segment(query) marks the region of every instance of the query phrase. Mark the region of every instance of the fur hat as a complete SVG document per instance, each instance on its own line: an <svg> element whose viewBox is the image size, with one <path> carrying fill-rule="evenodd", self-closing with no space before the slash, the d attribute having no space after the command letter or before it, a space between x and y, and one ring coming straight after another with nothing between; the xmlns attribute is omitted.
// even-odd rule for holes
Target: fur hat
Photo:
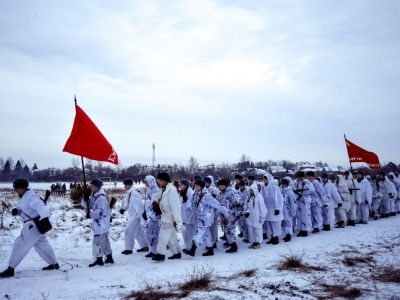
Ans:
<svg viewBox="0 0 400 300"><path fill-rule="evenodd" d="M97 179L93 179L90 183L90 184L95 186L99 189L101 189L101 188L103 184L103 182L101 180Z"/></svg>
<svg viewBox="0 0 400 300"><path fill-rule="evenodd" d="M20 178L21 179L16 179L13 183L14 190L15 189L27 189L29 185L29 182L27 180Z"/></svg>
<svg viewBox="0 0 400 300"><path fill-rule="evenodd" d="M169 174L165 172L160 172L159 174L158 172L157 178L158 180L162 180L167 182L170 183L171 181Z"/></svg>

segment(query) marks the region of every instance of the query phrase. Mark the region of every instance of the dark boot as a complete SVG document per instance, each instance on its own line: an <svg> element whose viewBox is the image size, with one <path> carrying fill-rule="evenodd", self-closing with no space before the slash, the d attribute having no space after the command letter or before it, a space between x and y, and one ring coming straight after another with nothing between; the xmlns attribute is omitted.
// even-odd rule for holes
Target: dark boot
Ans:
<svg viewBox="0 0 400 300"><path fill-rule="evenodd" d="M220 239L226 241L226 238L225 233L224 235L220 237Z"/></svg>
<svg viewBox="0 0 400 300"><path fill-rule="evenodd" d="M243 232L240 232L238 236L239 238L243 238Z"/></svg>
<svg viewBox="0 0 400 300"><path fill-rule="evenodd" d="M133 251L131 250L125 250L121 252L121 254L128 255L134 254L133 253Z"/></svg>
<svg viewBox="0 0 400 300"><path fill-rule="evenodd" d="M337 223L335 227L338 228L345 228L345 222L344 221L341 221L337 222Z"/></svg>
<svg viewBox="0 0 400 300"><path fill-rule="evenodd" d="M196 250L197 248L195 244L193 243L192 242L192 246L190 250L184 250L183 252L188 255L194 257L195 255Z"/></svg>
<svg viewBox="0 0 400 300"><path fill-rule="evenodd" d="M322 230L325 231L330 231L331 229L330 225L324 225Z"/></svg>
<svg viewBox="0 0 400 300"><path fill-rule="evenodd" d="M283 238L284 242L290 242L291 240L291 235L289 234L285 234L287 235Z"/></svg>
<svg viewBox="0 0 400 300"><path fill-rule="evenodd" d="M273 237L271 240L272 242L271 243L272 245L276 245L279 244L279 237L277 236Z"/></svg>
<svg viewBox="0 0 400 300"><path fill-rule="evenodd" d="M230 243L226 242L224 242L223 245L225 248L230 247Z"/></svg>
<svg viewBox="0 0 400 300"><path fill-rule="evenodd" d="M268 237L267 233L263 233L263 240L266 240Z"/></svg>
<svg viewBox="0 0 400 300"><path fill-rule="evenodd" d="M308 232L306 231L300 231L297 236L300 237L307 237L308 236Z"/></svg>
<svg viewBox="0 0 400 300"><path fill-rule="evenodd" d="M213 248L216 249L217 249L217 243L214 243Z"/></svg>
<svg viewBox="0 0 400 300"><path fill-rule="evenodd" d="M165 260L165 255L159 254L157 253L153 258L152 256L152 260L157 262L161 262Z"/></svg>
<svg viewBox="0 0 400 300"><path fill-rule="evenodd" d="M201 255L203 256L213 256L214 254L213 247L209 247L205 248L208 250L206 252Z"/></svg>
<svg viewBox="0 0 400 300"><path fill-rule="evenodd" d="M224 252L228 253L236 253L238 249L237 244L235 243L233 243L231 244L229 249Z"/></svg>
<svg viewBox="0 0 400 300"><path fill-rule="evenodd" d="M108 264L114 264L114 260L113 259L112 254L108 254L106 257L105 263Z"/></svg>
<svg viewBox="0 0 400 300"><path fill-rule="evenodd" d="M181 253L176 253L178 254L174 254L170 257L167 258L170 260L181 259Z"/></svg>
<svg viewBox="0 0 400 300"><path fill-rule="evenodd" d="M348 223L349 226L353 226L353 228L356 224L355 225L355 220L349 220Z"/></svg>
<svg viewBox="0 0 400 300"><path fill-rule="evenodd" d="M98 257L95 262L94 262L91 264L89 264L89 267L93 267L97 265L102 266L104 265L103 259L102 257Z"/></svg>
<svg viewBox="0 0 400 300"><path fill-rule="evenodd" d="M156 256L157 255L151 252L150 252L146 255L144 256L147 258L152 258Z"/></svg>
<svg viewBox="0 0 400 300"><path fill-rule="evenodd" d="M270 240L265 243L267 244L272 244L273 238L270 239Z"/></svg>
<svg viewBox="0 0 400 300"><path fill-rule="evenodd" d="M243 242L246 243L250 243L248 239L243 239Z"/></svg>
<svg viewBox="0 0 400 300"><path fill-rule="evenodd" d="M148 252L149 250L149 248L148 247L144 247L137 250L138 253L143 252Z"/></svg>
<svg viewBox="0 0 400 300"><path fill-rule="evenodd" d="M0 273L0 278L4 278L13 277L14 275L14 268L8 267L7 269Z"/></svg>
<svg viewBox="0 0 400 300"><path fill-rule="evenodd" d="M320 232L319 228L314 228L312 232L313 233L319 233Z"/></svg>
<svg viewBox="0 0 400 300"><path fill-rule="evenodd" d="M52 264L46 267L45 267L41 269L45 271L50 270L58 270L60 268L58 263L54 264Z"/></svg>

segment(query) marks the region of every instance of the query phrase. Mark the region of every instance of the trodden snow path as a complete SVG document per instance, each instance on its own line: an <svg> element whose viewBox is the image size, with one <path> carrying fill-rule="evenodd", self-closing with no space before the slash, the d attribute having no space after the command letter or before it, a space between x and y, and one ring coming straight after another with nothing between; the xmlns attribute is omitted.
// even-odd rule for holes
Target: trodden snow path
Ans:
<svg viewBox="0 0 400 300"><path fill-rule="evenodd" d="M245 289L236 293L222 292L209 293L207 297L223 299L289 298L289 294L265 294L261 297L257 290L257 286L284 282L304 287L310 285L308 276L286 271L278 271L276 267L282 257L294 253L304 255L304 260L314 265L327 267L333 272L321 272L319 276L328 281L339 280L336 266L335 255L345 248L364 250L373 248L379 252L379 247L387 241L398 240L400 235L400 216L372 221L367 225L362 225L313 234L306 238L295 238L289 243L282 242L275 246L263 244L261 249L253 250L247 249L248 245L239 241L239 251L235 254L225 254L220 241L214 257L201 257L202 249L198 249L195 258L184 256L179 260L156 263L144 257L143 252L125 256L119 253L124 250L123 238L119 236L123 228L123 222L119 222L113 227L115 240L111 240L115 262L112 266L88 268L88 264L92 262L91 251L91 241L88 241L89 231L84 225L74 226L69 217L82 213L71 209L63 214L58 213L52 216L56 227L48 237L60 261L62 271L40 271L45 264L33 249L16 270L16 277L0 280L0 298L11 299L119 299L133 290L142 289L146 283L155 283L167 286L184 280L194 267L212 268L215 276L227 276L249 269L257 269L258 276L252 279L251 288ZM6 268L13 241L19 233L19 228L11 231L0 231L0 266L2 270ZM382 253L379 260L400 267L400 253ZM239 283L221 281L221 285L234 289ZM400 288L390 287L394 294L400 295ZM315 299L312 295L303 294L297 297ZM372 293L366 293L363 298L375 298ZM191 297L199 294L195 293Z"/></svg>

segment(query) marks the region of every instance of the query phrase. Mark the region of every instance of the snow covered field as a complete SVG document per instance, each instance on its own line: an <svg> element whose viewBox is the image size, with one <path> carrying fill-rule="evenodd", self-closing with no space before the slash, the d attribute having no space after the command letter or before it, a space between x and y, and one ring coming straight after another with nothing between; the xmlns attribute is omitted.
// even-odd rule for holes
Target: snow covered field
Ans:
<svg viewBox="0 0 400 300"><path fill-rule="evenodd" d="M45 264L33 249L17 270L14 278L0 280L0 298L5 299L118 299L123 298L133 291L142 290L149 286L161 291L177 291L180 283L184 282L195 268L212 271L210 286L206 290L190 292L187 297L193 299L283 299L292 298L303 299L334 298L336 294L332 294L333 286L340 290L355 288L350 295L360 295L361 299L388 299L399 299L400 287L399 283L383 282L377 279L377 275L383 267L391 267L400 268L400 216L370 222L370 224L325 232L305 238L295 238L289 243L281 243L276 246L263 244L262 248L257 250L247 249L247 244L239 243L239 253L230 255L225 254L221 242L214 257L201 257L202 249L198 250L195 258L185 256L182 260L156 263L137 253L129 256L120 255L123 248L123 232L127 217L115 212L111 234L112 246L116 263L111 266L90 268L86 267L92 261L91 252L91 243L92 235L89 221L85 220L83 211L72 208L69 199L52 197L49 205L53 213L52 220L54 229L47 235L60 261L62 271L40 271ZM21 224L13 217L6 214L5 225L13 229L0 230L0 270L6 269L13 240L18 236ZM278 270L282 257L294 255L302 256L303 263L310 264L310 268L295 270ZM4 199L4 191L0 199Z"/></svg>

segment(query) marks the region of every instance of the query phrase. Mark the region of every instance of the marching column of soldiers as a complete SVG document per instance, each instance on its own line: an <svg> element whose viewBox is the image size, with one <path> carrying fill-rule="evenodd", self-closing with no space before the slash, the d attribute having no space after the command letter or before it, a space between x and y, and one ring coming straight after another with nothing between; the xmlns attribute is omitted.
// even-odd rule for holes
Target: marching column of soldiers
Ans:
<svg viewBox="0 0 400 300"><path fill-rule="evenodd" d="M301 238L324 231L362 224L368 224L369 220L392 217L400 212L400 177L398 173L388 173L381 172L375 177L366 176L361 172L346 172L336 175L323 173L319 179L313 171L295 173L295 178L287 177L280 179L267 174L260 180L250 175L246 179L241 175L236 175L232 184L230 178L221 178L215 184L213 176L202 177L196 176L191 180L172 181L168 173L162 172L158 174L157 179L150 175L145 177L145 198L142 198L132 179L123 180L126 192L119 214L128 213L128 221L125 231L125 248L121 253L125 255L132 255L136 241L139 246L138 253L146 253L145 257L157 262L165 261L167 254L169 260L181 259L183 254L193 257L200 246L205 248L201 256L214 256L220 238L226 253L236 253L239 249L238 238L251 249L259 249L264 241L272 246L282 242L290 242L294 236ZM29 183L23 179L17 179L13 185L19 199L17 206L11 211L14 216L20 216L24 223L21 234L16 240L12 248L7 269L0 273L1 278L14 276L14 270L33 247L48 265L43 270L56 270L60 268L55 254L45 234L52 227L49 221L50 210L35 192L29 189ZM87 209L87 218L92 219L93 241L92 252L94 260L88 267L95 267L114 263L109 235L111 223L111 207L99 179L93 179L90 184L90 195L83 203ZM183 243L179 242L178 233L182 233ZM217 235L220 229L222 236Z"/></svg>

